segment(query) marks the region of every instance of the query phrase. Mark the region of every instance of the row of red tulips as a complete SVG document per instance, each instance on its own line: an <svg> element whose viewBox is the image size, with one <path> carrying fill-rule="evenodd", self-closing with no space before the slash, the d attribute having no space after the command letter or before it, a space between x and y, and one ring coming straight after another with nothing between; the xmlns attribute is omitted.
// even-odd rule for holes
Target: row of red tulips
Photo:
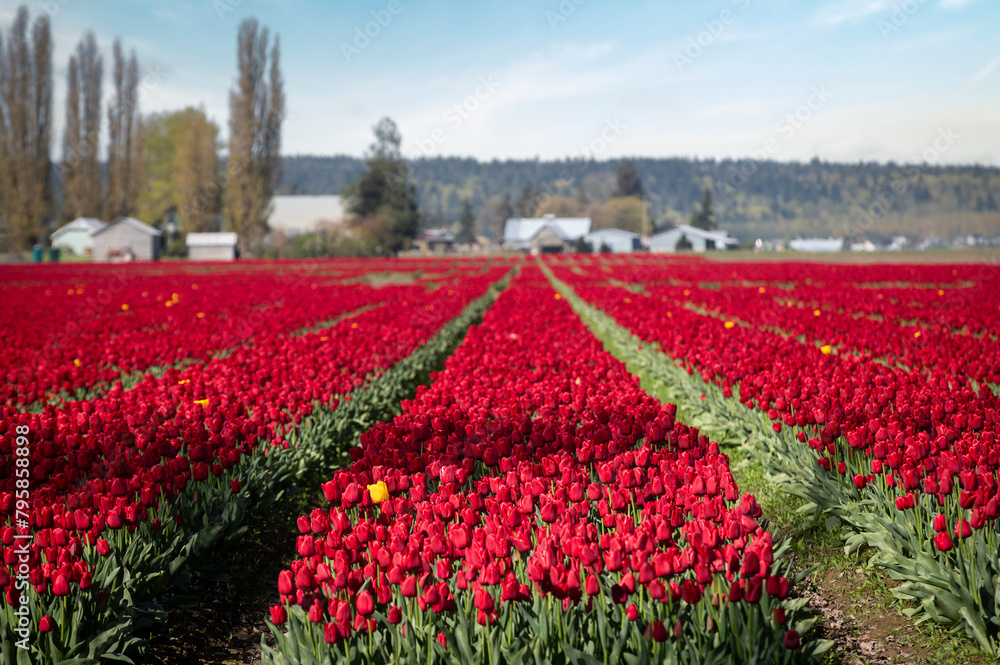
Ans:
<svg viewBox="0 0 1000 665"><path fill-rule="evenodd" d="M593 280L561 265L554 272L581 295L648 343L652 342L689 371L700 374L712 399L737 399L767 421L773 434L763 445L777 470L794 480L797 491L846 521L855 533L850 544L879 548L882 562L906 583L896 594L921 602L917 612L944 623L963 623L986 650L997 651L1000 632L1000 594L994 585L1000 566L997 514L1000 460L1000 404L996 395L985 386L973 387L965 379L976 365L970 358L929 366L932 356L913 334L896 336L898 358L922 357L926 362L911 372L864 353L857 355L843 351L868 349L873 343L863 325L850 326L822 306L814 310L779 305L769 295L738 286L722 287L718 294L694 293L697 287L649 286L642 292L601 283L629 276L629 266L616 266ZM941 268L913 267L914 281L940 279ZM688 268L664 267L653 281L663 284ZM806 336L804 340L779 334L772 329L775 325ZM989 320L969 320L970 329L989 329ZM691 307L692 302L712 305L712 314ZM744 411L736 417L751 422L759 416ZM718 269L723 272L744 270L731 264ZM944 345L950 337L942 332L937 342ZM640 269L647 275L654 268L647 263ZM870 289L870 297L877 300L878 289Z"/></svg>
<svg viewBox="0 0 1000 665"><path fill-rule="evenodd" d="M341 399L424 343L507 270L476 262L464 265L449 279L428 290L423 283L372 290L369 297L388 303L305 335L288 335L286 325L257 331L252 346L240 346L229 355L143 379L130 391L117 384L103 397L46 406L41 413L25 413L12 406L0 407L0 546L5 650L17 621L11 611L25 601L30 605L35 625L57 626L37 648L33 663L87 654L88 649L116 649L113 640L93 640L99 631L127 623L137 604L162 588L188 557L217 543L227 528L238 525L246 508L272 491L279 478L259 453L277 445L284 451L296 427L320 411L334 410ZM19 493L15 477L16 427L28 430L30 491ZM29 588L14 586L20 562L18 533L33 534L28 560ZM312 321L333 318L345 308L341 301L323 299ZM230 296L225 290L211 294L222 303ZM27 514L28 531L14 520Z"/></svg>
<svg viewBox="0 0 1000 665"><path fill-rule="evenodd" d="M189 361L207 361L213 354L250 342L259 334L289 333L385 300L361 278L373 267L359 264L346 269L327 270L329 264L255 265L249 288L247 270L209 271L203 266L185 266L172 272L138 266L43 273L35 266L0 268L0 277L5 284L4 318L0 325L6 344L0 355L0 373L6 380L0 400L5 404L22 406L64 395L73 396L99 384L114 382L120 375Z"/></svg>
<svg viewBox="0 0 1000 665"><path fill-rule="evenodd" d="M278 578L281 603L271 608L277 647L264 649L265 662L331 662L343 657L373 662L436 660L459 662L520 658L532 653L539 663L582 657L617 661L624 653L686 663L721 656L744 662L781 662L818 655L829 645L813 642L803 654L793 653L810 623L799 612L804 602L789 599L789 585L752 495L740 496L719 446L673 418L677 410L646 395L621 364L604 351L533 265L501 297L425 390L403 405L403 414L362 434L350 468L335 473L322 489L331 506L298 518L297 558Z"/></svg>

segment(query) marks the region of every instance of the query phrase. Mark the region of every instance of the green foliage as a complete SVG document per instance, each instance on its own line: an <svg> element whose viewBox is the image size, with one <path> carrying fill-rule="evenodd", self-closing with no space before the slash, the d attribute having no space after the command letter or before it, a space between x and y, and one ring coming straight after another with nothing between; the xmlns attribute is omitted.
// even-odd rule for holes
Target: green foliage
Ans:
<svg viewBox="0 0 1000 665"><path fill-rule="evenodd" d="M378 254L393 254L407 247L416 234L419 227L419 216L415 189L408 181L408 168L400 153L401 136L394 122L389 118L383 118L374 126L375 140L366 155L367 168L358 179L343 189L346 209L357 219L359 225L372 240Z"/></svg>
<svg viewBox="0 0 1000 665"><path fill-rule="evenodd" d="M471 201L467 199L463 201L461 214L458 221L460 229L457 238L458 242L464 244L472 242L475 238L474 229L475 216L473 212Z"/></svg>
<svg viewBox="0 0 1000 665"><path fill-rule="evenodd" d="M858 225L858 210L866 210L881 197L888 209L865 231L871 240L887 240L896 232L919 236L939 235L946 238L962 233L980 232L995 235L1000 213L993 207L1000 184L1000 168L981 166L948 166L863 163L797 162L639 158L631 160L641 178L649 208L650 228L685 222L710 181L717 224L745 240L764 234L770 236L842 233L849 224ZM504 160L480 161L470 158L436 157L410 160L410 172L423 212L442 210L450 219L459 216L462 199L469 198L477 208L492 198L509 195L514 203L526 188L531 208L515 210L516 216L532 216L543 195L576 198L581 187L590 203L600 203L612 196L619 160ZM285 157L284 189L296 186L309 194L337 194L365 168L362 160L347 156L325 157Z"/></svg>
<svg viewBox="0 0 1000 665"><path fill-rule="evenodd" d="M690 225L694 227L709 231L715 230L716 226L715 215L713 207L711 189L706 187L703 192L696 211L692 215L690 221Z"/></svg>
<svg viewBox="0 0 1000 665"><path fill-rule="evenodd" d="M628 159L623 159L618 164L614 197L627 197L632 196L641 198L643 195L643 189L642 182L637 171L634 163Z"/></svg>

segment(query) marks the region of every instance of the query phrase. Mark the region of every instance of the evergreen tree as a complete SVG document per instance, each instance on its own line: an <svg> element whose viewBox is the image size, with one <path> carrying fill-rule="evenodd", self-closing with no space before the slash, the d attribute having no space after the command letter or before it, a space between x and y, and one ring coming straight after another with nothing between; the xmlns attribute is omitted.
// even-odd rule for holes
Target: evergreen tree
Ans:
<svg viewBox="0 0 1000 665"><path fill-rule="evenodd" d="M462 210L459 219L460 230L457 239L459 243L466 244L475 241L474 226L475 216L473 212L471 201L465 198L462 203Z"/></svg>
<svg viewBox="0 0 1000 665"><path fill-rule="evenodd" d="M707 187L703 190L698 210L692 214L690 221L690 225L694 227L709 231L716 229L716 225L715 216L712 203L711 189Z"/></svg>
<svg viewBox="0 0 1000 665"><path fill-rule="evenodd" d="M643 188L642 183L634 164L630 159L622 159L618 165L616 185L614 197L625 197L630 196L643 197Z"/></svg>
<svg viewBox="0 0 1000 665"><path fill-rule="evenodd" d="M355 218L358 225L367 231L375 252L379 254L393 254L407 247L416 236L419 226L419 218L415 187L408 182L408 168L400 153L401 137L396 124L386 116L374 126L375 141L366 154L367 168L356 181L345 187L342 193L345 200L346 208Z"/></svg>

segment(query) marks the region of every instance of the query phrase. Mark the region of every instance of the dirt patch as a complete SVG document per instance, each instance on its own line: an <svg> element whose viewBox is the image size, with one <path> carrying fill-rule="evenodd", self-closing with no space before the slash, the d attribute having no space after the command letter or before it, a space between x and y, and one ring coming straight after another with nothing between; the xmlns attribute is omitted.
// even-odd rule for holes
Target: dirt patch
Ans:
<svg viewBox="0 0 1000 665"><path fill-rule="evenodd" d="M919 662L932 654L924 646L914 644L908 634L912 623L894 611L884 612L872 595L858 592L865 587L867 579L862 570L829 570L809 577L799 590L800 595L809 598L811 606L823 615L818 627L819 636L836 642L843 663L879 665L902 662Z"/></svg>
<svg viewBox="0 0 1000 665"><path fill-rule="evenodd" d="M261 634L271 636L266 623L270 606L278 602L277 585L278 574L296 555L297 516L309 512L311 505L319 505L320 497L305 498L300 496L282 503L268 511L266 518L252 524L242 542L230 551L220 552L215 560L208 562L230 578L227 582L197 581L189 593L199 599L198 604L169 610L167 623L157 625L145 636L149 641L142 663L150 665L192 665L218 663L260 665Z"/></svg>

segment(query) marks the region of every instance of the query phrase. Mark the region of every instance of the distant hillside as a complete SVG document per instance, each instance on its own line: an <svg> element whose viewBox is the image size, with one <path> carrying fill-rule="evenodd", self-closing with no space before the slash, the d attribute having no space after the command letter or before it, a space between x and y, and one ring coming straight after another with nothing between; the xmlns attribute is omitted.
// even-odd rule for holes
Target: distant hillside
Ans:
<svg viewBox="0 0 1000 665"><path fill-rule="evenodd" d="M1000 235L1000 168L976 166L921 166L869 163L831 163L814 160L808 163L756 162L751 160L635 159L635 164L648 197L652 222L660 227L687 221L704 186L712 187L718 225L740 238L842 235L866 236L877 241L902 233L915 239L937 235L946 239L969 234ZM472 158L422 158L409 163L424 215L431 223L457 219L463 198L469 198L480 213L477 223L485 233L492 227L487 217L505 193L516 203L525 187L581 200L601 202L612 196L618 160L582 161L495 160L483 163ZM284 158L281 193L336 194L364 170L363 159L343 155L330 157L294 156Z"/></svg>

